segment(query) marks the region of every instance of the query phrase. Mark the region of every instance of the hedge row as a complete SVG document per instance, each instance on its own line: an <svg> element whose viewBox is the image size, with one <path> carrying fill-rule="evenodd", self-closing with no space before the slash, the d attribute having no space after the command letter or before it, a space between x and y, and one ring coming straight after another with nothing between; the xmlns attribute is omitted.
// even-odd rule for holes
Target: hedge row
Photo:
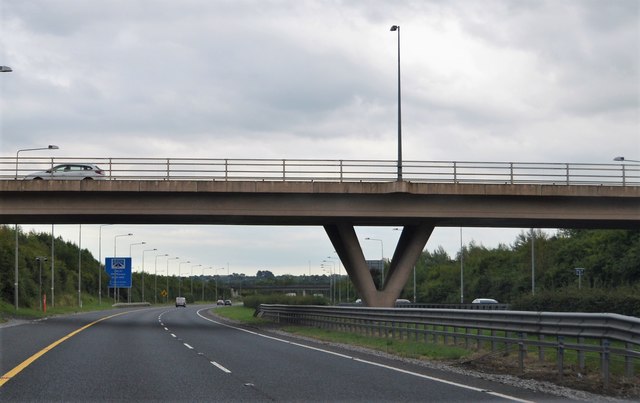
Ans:
<svg viewBox="0 0 640 403"><path fill-rule="evenodd" d="M640 293L637 288L630 288L606 290L602 289L579 289L572 288L550 291L542 291L533 296L529 295L521 298L511 304L511 309L529 311L563 312L606 313L615 313L629 316L640 317Z"/></svg>

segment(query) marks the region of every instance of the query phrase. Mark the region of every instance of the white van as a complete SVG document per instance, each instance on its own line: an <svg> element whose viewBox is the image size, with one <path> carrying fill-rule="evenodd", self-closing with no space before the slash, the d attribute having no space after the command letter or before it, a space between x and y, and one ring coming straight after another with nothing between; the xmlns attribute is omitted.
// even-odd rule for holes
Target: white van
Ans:
<svg viewBox="0 0 640 403"><path fill-rule="evenodd" d="M186 298L184 297L176 297L175 306L177 307L181 306L186 308Z"/></svg>

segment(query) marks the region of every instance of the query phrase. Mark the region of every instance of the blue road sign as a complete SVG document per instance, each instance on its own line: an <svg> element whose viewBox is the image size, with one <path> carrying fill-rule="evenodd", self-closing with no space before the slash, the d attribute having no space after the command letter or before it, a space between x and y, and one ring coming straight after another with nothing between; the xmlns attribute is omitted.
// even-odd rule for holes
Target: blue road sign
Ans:
<svg viewBox="0 0 640 403"><path fill-rule="evenodd" d="M110 277L108 288L131 288L132 284L131 275L131 257L107 257L105 261L105 270Z"/></svg>

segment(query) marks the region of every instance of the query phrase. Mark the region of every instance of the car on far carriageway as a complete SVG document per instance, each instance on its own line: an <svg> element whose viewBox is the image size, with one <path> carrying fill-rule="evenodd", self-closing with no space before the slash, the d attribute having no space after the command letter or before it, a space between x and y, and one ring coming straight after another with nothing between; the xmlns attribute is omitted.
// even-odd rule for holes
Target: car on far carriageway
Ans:
<svg viewBox="0 0 640 403"><path fill-rule="evenodd" d="M498 304L498 301L494 299L486 298L477 298L472 301L472 304Z"/></svg>
<svg viewBox="0 0 640 403"><path fill-rule="evenodd" d="M175 306L177 307L181 306L186 308L186 298L184 297L176 297Z"/></svg>
<svg viewBox="0 0 640 403"><path fill-rule="evenodd" d="M216 305L225 305L224 300L220 299L218 301L217 299Z"/></svg>
<svg viewBox="0 0 640 403"><path fill-rule="evenodd" d="M87 163L66 163L57 165L48 170L35 172L29 174L24 177L25 180L93 180L91 179L99 180L106 179L104 171L95 164Z"/></svg>
<svg viewBox="0 0 640 403"><path fill-rule="evenodd" d="M232 304L231 300L225 300L224 303L225 306L231 306Z"/></svg>

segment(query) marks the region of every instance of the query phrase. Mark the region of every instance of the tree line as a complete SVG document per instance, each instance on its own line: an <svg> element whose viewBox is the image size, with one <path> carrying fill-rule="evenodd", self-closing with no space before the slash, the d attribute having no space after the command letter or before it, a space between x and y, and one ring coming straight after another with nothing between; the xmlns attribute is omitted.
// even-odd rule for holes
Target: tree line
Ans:
<svg viewBox="0 0 640 403"><path fill-rule="evenodd" d="M559 231L552 237L541 231L524 231L509 245L487 248L474 242L467 244L454 256L449 256L443 248L423 252L416 265L415 297L418 303L461 303L461 271L464 285L462 292L464 304L476 298L493 298L519 309L615 312L640 316L640 230L598 230L572 229ZM179 294L191 301L230 298L230 290L257 285L328 284L331 280L326 276L289 275L277 276L267 270L257 270L256 276L234 273L227 276L199 276L192 279L146 273L143 281L141 272L133 272L133 288L121 290L120 300L142 301L155 302L170 302ZM98 301L98 285L101 281L103 303L113 303L113 296L107 286L109 280L101 265L89 251L59 237L55 241L54 287L56 305L78 305L78 275L82 276L79 290L84 302ZM19 245L19 299L21 307L38 308L41 294L51 294L51 235L46 233L24 232L18 229ZM0 228L0 303L14 304L15 228L3 224ZM343 301L354 300L357 296L347 277L334 275L333 280L333 294L343 296ZM411 277L400 297L414 300L414 285ZM375 284L380 284L380 271L372 270ZM575 268L584 268L581 278L576 275ZM532 275L535 284L532 290Z"/></svg>

